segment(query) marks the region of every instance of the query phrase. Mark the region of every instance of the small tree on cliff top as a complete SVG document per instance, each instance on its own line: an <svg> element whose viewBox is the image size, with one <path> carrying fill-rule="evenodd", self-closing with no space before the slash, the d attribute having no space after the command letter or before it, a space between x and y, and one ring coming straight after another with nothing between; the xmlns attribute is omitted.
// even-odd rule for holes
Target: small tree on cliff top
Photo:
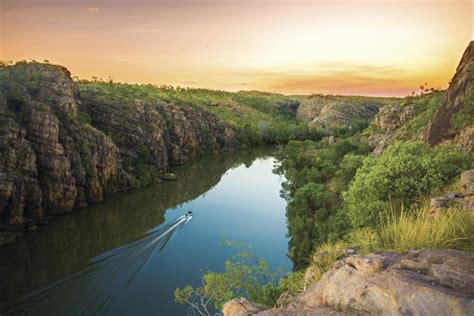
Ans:
<svg viewBox="0 0 474 316"><path fill-rule="evenodd" d="M206 272L201 278L201 285L197 287L189 285L175 290L175 301L182 305L188 305L201 315L211 315L211 309L221 310L224 303L234 298L245 296L252 301L258 303L268 306L274 306L282 290L278 286L278 282L282 274L280 270L275 273L270 272L267 262L255 256L251 251L251 247L247 245L244 250L233 256L231 260L225 262L225 272ZM234 246L241 246L238 242L231 242L227 241L226 244Z"/></svg>

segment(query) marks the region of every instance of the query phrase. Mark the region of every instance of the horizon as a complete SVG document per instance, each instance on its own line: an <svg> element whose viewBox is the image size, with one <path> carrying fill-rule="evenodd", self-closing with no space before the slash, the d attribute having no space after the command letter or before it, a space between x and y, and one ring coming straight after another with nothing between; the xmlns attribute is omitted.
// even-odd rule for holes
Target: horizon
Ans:
<svg viewBox="0 0 474 316"><path fill-rule="evenodd" d="M76 1L52 0L42 4L35 0L26 0L21 3L6 0L1 3L1 28L0 59L5 61L36 60L64 66L75 76L85 79L95 77L133 84L166 85L228 91L255 91L295 95L323 94L386 97L402 97L419 91L419 85L445 89L452 77L464 50L472 39L473 13L472 0L422 0L414 2L341 0L333 1L240 1L240 5L233 1L158 1L140 0L130 4L125 1Z"/></svg>

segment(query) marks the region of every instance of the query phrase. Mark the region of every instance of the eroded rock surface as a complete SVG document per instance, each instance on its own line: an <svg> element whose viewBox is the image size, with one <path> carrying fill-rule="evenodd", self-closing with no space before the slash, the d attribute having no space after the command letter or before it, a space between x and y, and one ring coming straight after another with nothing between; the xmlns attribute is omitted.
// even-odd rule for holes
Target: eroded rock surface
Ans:
<svg viewBox="0 0 474 316"><path fill-rule="evenodd" d="M417 115L415 108L412 104L407 104L403 106L396 104L382 107L374 119L372 128L374 131L368 138L368 143L373 149L373 153L377 155L381 154L386 147L396 140L398 136L396 131L405 123ZM416 137L416 138L421 139L423 138L423 132L421 129Z"/></svg>
<svg viewBox="0 0 474 316"><path fill-rule="evenodd" d="M343 313L354 315L474 315L474 254L451 250L421 250L411 252L405 255L387 252L364 255L354 255L336 262L334 268L325 273L319 281L307 289L300 295L288 300L280 307L256 313L255 315L339 315ZM226 312L226 316L234 315Z"/></svg>
<svg viewBox="0 0 474 316"><path fill-rule="evenodd" d="M2 68L0 72L0 243L11 241L27 229L34 229L35 225L46 223L51 216L71 211L74 207L83 207L89 203L101 201L105 195L146 184L153 180L151 172L162 172L172 165L181 164L201 155L220 151L236 146L236 136L234 130L223 123L214 114L187 104L173 104L158 99L151 102L111 102L111 96L81 92L73 81L67 69L59 66L35 63L21 63L15 66Z"/></svg>
<svg viewBox="0 0 474 316"><path fill-rule="evenodd" d="M308 122L311 126L326 129L336 128L341 127L350 128L357 124L370 121L378 112L381 103L369 98L359 98L328 96L315 96L303 101L298 108L297 113L297 119L304 122Z"/></svg>
<svg viewBox="0 0 474 316"><path fill-rule="evenodd" d="M469 45L465 51L447 91L445 100L443 104L437 112L430 126L427 137L428 142L433 145L441 142L449 138L454 138L460 131L453 127L452 120L453 116L464 108L466 98L474 93L474 41L471 41Z"/></svg>

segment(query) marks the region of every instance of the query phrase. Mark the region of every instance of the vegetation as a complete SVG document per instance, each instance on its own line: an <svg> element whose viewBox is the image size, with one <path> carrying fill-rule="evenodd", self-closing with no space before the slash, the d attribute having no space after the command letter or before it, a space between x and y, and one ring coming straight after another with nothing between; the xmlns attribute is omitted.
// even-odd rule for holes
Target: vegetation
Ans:
<svg viewBox="0 0 474 316"><path fill-rule="evenodd" d="M254 302L269 306L275 305L277 300L283 289L278 282L282 275L282 271L270 272L268 266L267 262L257 257L250 250L250 246L246 245L244 249L225 263L225 272L206 272L202 277L202 283L200 287L195 287L188 285L175 291L175 301L182 305L187 304L201 315L211 315L212 309L220 310L225 302L234 298L243 296L247 297ZM240 247L240 243L236 242L227 242L228 245ZM291 281L286 281L287 286L292 285Z"/></svg>
<svg viewBox="0 0 474 316"><path fill-rule="evenodd" d="M474 92L470 92L463 100L464 104L463 108L457 113L452 117L452 123L454 127L458 129L462 129L467 126L472 125L474 125Z"/></svg>
<svg viewBox="0 0 474 316"><path fill-rule="evenodd" d="M465 210L461 207L452 207L441 213L434 216L430 216L429 204L425 204L424 206L406 211L403 208L397 211L392 210L386 218L382 220L379 226L375 228L368 228L355 231L347 236L348 244L359 247L361 253L367 253L382 250L388 250L398 252L405 252L414 249L423 249L446 248L470 251L474 251L474 214Z"/></svg>
<svg viewBox="0 0 474 316"><path fill-rule="evenodd" d="M406 121L395 130L390 130L390 132L396 139L406 141L417 139L417 137L426 131L440 106L443 102L445 98L445 91L434 90L426 94L408 96L396 104L403 109L410 106L414 112L412 118ZM380 132L373 121L363 133L364 136L369 136Z"/></svg>
<svg viewBox="0 0 474 316"><path fill-rule="evenodd" d="M224 122L232 126L239 127L249 124L254 127L263 122L268 124L279 120L292 121L295 115L295 107L291 108L291 105L298 104L301 97L288 97L283 95L259 92L241 92L235 93L217 90L185 88L180 87L130 84L117 83L98 80L90 81L78 80L81 96L88 98L103 99L110 103L119 103L132 105L138 102L165 102L177 106L183 106L190 105L199 107L214 114Z"/></svg>
<svg viewBox="0 0 474 316"><path fill-rule="evenodd" d="M289 256L293 261L297 269L304 267L309 263L311 254L316 244L331 240L337 240L349 228L347 215L339 210L341 203L341 193L351 180L362 160L368 152L368 148L365 144L356 142L353 138L346 138L331 144L326 141L316 143L309 141L302 142L294 141L288 143L278 156L280 163L275 172L284 175L287 180L283 185L282 195L288 200L287 212L289 237L291 237L289 245Z"/></svg>
<svg viewBox="0 0 474 316"><path fill-rule="evenodd" d="M455 177L470 166L471 161L469 156L458 151L452 146L442 146L435 148L431 148L423 142L396 142L387 148L380 158L369 157L365 159L362 166L358 171L348 190L344 194L344 204L353 227L376 226L380 216L385 214L390 207L390 202L400 205L411 205L421 196L429 194L451 182Z"/></svg>
<svg viewBox="0 0 474 316"><path fill-rule="evenodd" d="M435 216L430 215L429 198L434 194L452 193L454 187L458 188L460 184L452 184L461 172L472 167L472 153L462 153L452 146L446 145L431 147L420 141L414 141L430 122L444 98L444 92L432 90L423 95L407 97L400 106L412 106L414 115L394 130L395 139L399 140L388 146L379 158L370 154L370 149L364 139L377 131L373 124L361 132L363 125L358 129L338 131L317 130L309 132L302 130L291 137L281 137L280 141L289 140L277 156L279 162L274 172L285 176L286 180L283 184L282 195L288 202L287 210L289 242L288 256L294 261L294 271L279 281L272 283L274 293L288 292L297 293L302 291L304 282L316 281L333 266L334 262L348 255L351 249L361 254L377 251L405 252L412 249L431 248L446 248L474 251L474 215L465 211L461 206L454 206ZM472 124L472 99L465 97L465 109L453 118L453 125L459 129ZM246 126L244 139L251 145L264 141L261 131L256 127ZM269 305L272 300L259 298L254 294L233 292L232 297L246 296L251 300ZM305 271L309 266L313 280L305 280ZM328 136L337 136L336 141ZM274 140L280 137L267 138Z"/></svg>

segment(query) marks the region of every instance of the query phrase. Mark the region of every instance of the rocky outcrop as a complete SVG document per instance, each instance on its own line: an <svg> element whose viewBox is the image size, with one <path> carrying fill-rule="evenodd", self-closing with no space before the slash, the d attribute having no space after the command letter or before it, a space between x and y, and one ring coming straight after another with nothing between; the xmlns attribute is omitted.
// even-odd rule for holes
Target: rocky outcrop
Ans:
<svg viewBox="0 0 474 316"><path fill-rule="evenodd" d="M474 254L451 250L423 250L411 252L405 255L393 253L378 253L366 255L354 255L336 262L334 268L325 273L320 280L302 293L278 307L254 315L338 315L342 313L362 315L474 315ZM231 313L223 314L227 316L236 315Z"/></svg>
<svg viewBox="0 0 474 316"><path fill-rule="evenodd" d="M468 211L474 210L474 170L469 170L462 173L460 179L460 189L461 193L455 193L444 196L431 198L430 203L430 216L435 216L441 212L445 212L448 208L452 206L457 207L461 207Z"/></svg>
<svg viewBox="0 0 474 316"><path fill-rule="evenodd" d="M225 315L242 316L246 316L253 315L261 311L265 310L265 307L258 304L253 303L244 298L234 299L226 303L223 307L223 314Z"/></svg>
<svg viewBox="0 0 474 316"><path fill-rule="evenodd" d="M385 148L396 140L419 140L426 141L432 145L443 143L452 143L463 152L472 152L474 148L474 128L473 124L474 96L474 42L471 42L464 54L460 62L455 75L446 91L432 91L426 94L408 97L396 104L384 106L377 115L365 134L369 144L373 149L373 153L377 155L382 153Z"/></svg>
<svg viewBox="0 0 474 316"><path fill-rule="evenodd" d="M372 132L368 138L368 143L373 149L373 153L377 155L382 153L384 149L398 138L398 135L396 131L398 129L411 119L416 116L416 111L414 106L410 103L402 105L395 104L382 107L372 123ZM419 139L423 139L423 131L421 130L415 138Z"/></svg>
<svg viewBox="0 0 474 316"><path fill-rule="evenodd" d="M14 66L0 68L0 243L12 240L27 228L46 223L51 216L72 211L76 207L83 207L89 203L101 201L105 195L152 182L153 174L165 171L169 166L184 163L201 155L235 147L236 137L233 129L221 122L214 114L188 104L177 104L156 99L151 102L138 100L113 103L107 95L80 92L66 68L52 65L35 63L20 63Z"/></svg>
<svg viewBox="0 0 474 316"><path fill-rule="evenodd" d="M297 113L297 119L303 122L307 122L314 127L326 129L330 129L343 127L348 128L354 127L354 125L363 122L370 122L377 113L382 103L371 98L353 97L344 97L316 95L303 101L298 108Z"/></svg>
<svg viewBox="0 0 474 316"><path fill-rule="evenodd" d="M438 144L444 140L454 138L460 131L453 127L452 120L453 116L464 108L466 98L474 93L474 41L471 41L464 53L453 78L446 93L446 98L444 102L437 112L430 125L427 137L428 142L433 145Z"/></svg>

